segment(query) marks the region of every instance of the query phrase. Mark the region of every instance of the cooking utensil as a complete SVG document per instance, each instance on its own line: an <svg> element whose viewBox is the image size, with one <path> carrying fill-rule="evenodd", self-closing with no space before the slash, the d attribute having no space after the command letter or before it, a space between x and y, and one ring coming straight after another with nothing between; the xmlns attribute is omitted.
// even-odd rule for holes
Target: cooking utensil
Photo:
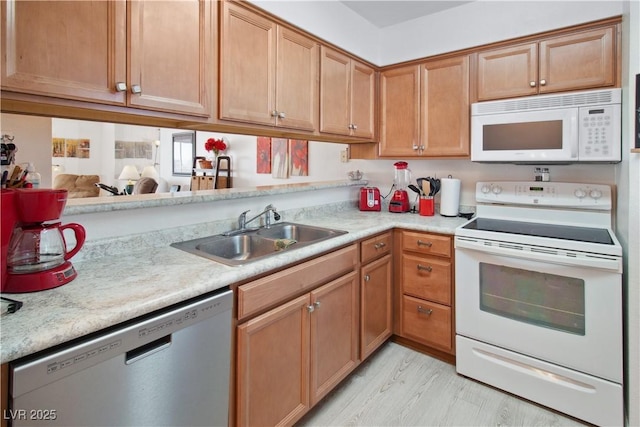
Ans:
<svg viewBox="0 0 640 427"><path fill-rule="evenodd" d="M425 195L421 189L412 184L409 184L408 187L410 189L418 194L423 196Z"/></svg>
<svg viewBox="0 0 640 427"><path fill-rule="evenodd" d="M431 196L435 196L440 190L441 184L441 180L436 178L429 178L431 187L431 191L429 195Z"/></svg>

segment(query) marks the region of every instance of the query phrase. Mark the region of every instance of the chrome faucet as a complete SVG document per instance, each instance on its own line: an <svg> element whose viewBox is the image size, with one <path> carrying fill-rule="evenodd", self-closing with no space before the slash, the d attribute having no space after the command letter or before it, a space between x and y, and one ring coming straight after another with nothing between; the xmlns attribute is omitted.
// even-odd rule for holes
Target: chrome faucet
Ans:
<svg viewBox="0 0 640 427"><path fill-rule="evenodd" d="M272 204L268 204L261 213L247 220L245 215L250 211L248 210L241 213L238 219L238 226L240 231L245 230L247 225L251 222L257 219L263 215L265 215L265 219L264 226L268 229L271 225L271 217L270 212L273 212L274 218L277 222L281 217L278 213L276 208Z"/></svg>

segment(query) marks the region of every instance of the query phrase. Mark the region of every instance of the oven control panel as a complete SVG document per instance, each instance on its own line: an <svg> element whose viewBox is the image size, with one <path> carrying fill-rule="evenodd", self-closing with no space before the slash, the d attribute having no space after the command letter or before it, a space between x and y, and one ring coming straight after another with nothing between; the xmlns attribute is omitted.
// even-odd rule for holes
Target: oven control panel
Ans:
<svg viewBox="0 0 640 427"><path fill-rule="evenodd" d="M584 209L603 210L611 210L612 200L611 187L607 185L576 183L546 182L535 181L531 182L523 181L498 181L494 182L477 182L476 187L476 201L480 203L530 205L557 207L572 207Z"/></svg>

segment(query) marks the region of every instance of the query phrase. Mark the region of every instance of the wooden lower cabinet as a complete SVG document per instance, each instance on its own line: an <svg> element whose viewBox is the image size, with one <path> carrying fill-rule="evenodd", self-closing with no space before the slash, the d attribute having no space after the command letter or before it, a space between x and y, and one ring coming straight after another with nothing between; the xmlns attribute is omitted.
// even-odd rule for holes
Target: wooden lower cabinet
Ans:
<svg viewBox="0 0 640 427"><path fill-rule="evenodd" d="M392 304L393 300L392 287L392 232L386 232L366 240L361 243L360 307L360 350L361 360L364 360L392 336L393 328Z"/></svg>
<svg viewBox="0 0 640 427"><path fill-rule="evenodd" d="M453 248L451 236L403 230L398 232L400 249L395 253L398 257L397 279L401 286L397 295L399 312L396 318L400 325L396 332L400 337L422 346L428 352L431 348L437 356L446 355L445 359L450 360L455 353L454 345L455 325L454 309Z"/></svg>
<svg viewBox="0 0 640 427"><path fill-rule="evenodd" d="M244 323L237 327L237 424L243 426L292 424L354 369L358 363L357 347L358 343L358 273L353 271L347 274Z"/></svg>

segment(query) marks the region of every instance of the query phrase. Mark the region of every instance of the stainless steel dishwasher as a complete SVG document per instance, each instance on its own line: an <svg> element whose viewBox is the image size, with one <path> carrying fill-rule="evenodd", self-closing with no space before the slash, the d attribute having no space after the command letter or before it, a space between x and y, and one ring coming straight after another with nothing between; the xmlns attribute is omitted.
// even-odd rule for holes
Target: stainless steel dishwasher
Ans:
<svg viewBox="0 0 640 427"><path fill-rule="evenodd" d="M61 349L10 364L10 408L3 414L16 426L228 426L228 420L232 300L232 292L227 288L197 300L167 309Z"/></svg>

